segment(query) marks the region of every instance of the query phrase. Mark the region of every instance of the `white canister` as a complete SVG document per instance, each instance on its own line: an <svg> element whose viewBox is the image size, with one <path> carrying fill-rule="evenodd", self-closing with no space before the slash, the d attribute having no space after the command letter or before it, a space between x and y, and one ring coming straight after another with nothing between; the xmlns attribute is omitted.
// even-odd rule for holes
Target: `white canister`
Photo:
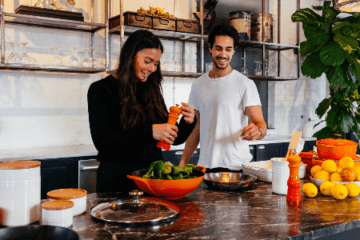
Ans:
<svg viewBox="0 0 360 240"><path fill-rule="evenodd" d="M70 227L73 223L73 210L74 204L72 201L64 200L56 200L52 201L45 202L41 205L42 209L41 224L44 225L48 225L64 227Z"/></svg>
<svg viewBox="0 0 360 240"><path fill-rule="evenodd" d="M41 163L38 161L8 161L6 162L0 162L0 225L7 226L23 226L40 220L41 190L41 182L40 167Z"/></svg>
<svg viewBox="0 0 360 240"><path fill-rule="evenodd" d="M73 215L75 216L83 213L86 211L87 191L82 189L77 189L70 188L66 189L59 189L51 191L47 193L47 196L49 200L68 200L73 202L74 204Z"/></svg>
<svg viewBox="0 0 360 240"><path fill-rule="evenodd" d="M272 166L272 191L277 194L286 195L287 195L287 188L288 190L287 182L289 178L290 173L289 166L288 168L289 163L288 161L284 161L284 158L271 158Z"/></svg>

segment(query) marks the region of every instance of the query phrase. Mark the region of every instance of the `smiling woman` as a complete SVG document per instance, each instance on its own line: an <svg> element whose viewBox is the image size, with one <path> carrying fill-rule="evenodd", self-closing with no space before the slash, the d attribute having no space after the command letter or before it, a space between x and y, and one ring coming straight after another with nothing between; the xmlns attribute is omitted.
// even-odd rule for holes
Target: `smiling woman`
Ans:
<svg viewBox="0 0 360 240"><path fill-rule="evenodd" d="M140 30L131 34L123 45L120 55L118 68L116 73L91 84L88 93L88 106L91 135L95 146L99 152L97 159L100 163L97 175L97 192L119 191L126 195L132 190L137 188L133 181L127 178L128 174L139 169L148 168L152 162L163 159L161 149L156 147L157 141L163 141L169 144L182 144L192 131L196 123L194 109L188 103L182 103L183 117L177 125L167 125L168 113L161 91L162 77L160 67L160 60L163 50L160 40L149 31Z"/></svg>

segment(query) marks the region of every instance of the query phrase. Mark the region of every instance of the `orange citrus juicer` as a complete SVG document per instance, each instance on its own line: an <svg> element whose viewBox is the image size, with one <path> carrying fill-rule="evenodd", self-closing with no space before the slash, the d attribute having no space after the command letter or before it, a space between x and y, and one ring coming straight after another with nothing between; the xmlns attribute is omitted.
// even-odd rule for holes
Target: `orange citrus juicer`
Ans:
<svg viewBox="0 0 360 240"><path fill-rule="evenodd" d="M167 124L171 125L175 125L179 117L179 116L182 112L181 106L180 109L178 104L175 105L177 106L173 106L169 108L170 112L168 116L168 120ZM167 143L163 141L160 141L157 143L157 147L168 151L170 150L170 144Z"/></svg>

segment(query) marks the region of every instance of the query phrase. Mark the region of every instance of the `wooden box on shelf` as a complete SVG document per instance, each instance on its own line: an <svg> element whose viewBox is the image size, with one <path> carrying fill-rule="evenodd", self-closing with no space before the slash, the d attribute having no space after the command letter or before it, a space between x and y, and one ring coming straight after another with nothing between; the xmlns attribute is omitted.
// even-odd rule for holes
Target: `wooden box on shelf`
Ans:
<svg viewBox="0 0 360 240"><path fill-rule="evenodd" d="M124 25L135 26L148 28L152 28L152 15L144 14L140 14L136 12L132 12L128 11L123 14L124 16ZM120 26L120 20L119 15L118 15L109 19L109 28L112 29Z"/></svg>
<svg viewBox="0 0 360 240"><path fill-rule="evenodd" d="M78 12L73 12L61 10L52 9L36 7L28 6L24 5L20 5L15 11L15 13L42 17L57 18L70 20L79 21L84 21L84 17L82 13Z"/></svg>
<svg viewBox="0 0 360 240"><path fill-rule="evenodd" d="M178 19L180 18L176 19L176 31L179 32L197 33L199 33L199 29L200 29L199 25L199 21L186 19Z"/></svg>
<svg viewBox="0 0 360 240"><path fill-rule="evenodd" d="M155 29L161 29L175 31L176 29L176 19L174 18L168 18L157 16L152 16L152 27Z"/></svg>

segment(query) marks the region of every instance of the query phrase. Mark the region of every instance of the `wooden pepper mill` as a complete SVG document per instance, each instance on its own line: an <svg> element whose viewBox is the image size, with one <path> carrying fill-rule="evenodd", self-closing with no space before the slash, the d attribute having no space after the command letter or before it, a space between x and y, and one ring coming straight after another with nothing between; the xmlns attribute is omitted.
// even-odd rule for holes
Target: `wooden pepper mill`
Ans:
<svg viewBox="0 0 360 240"><path fill-rule="evenodd" d="M170 112L168 116L168 120L167 124L174 125L175 125L178 119L180 114L182 113L182 109L178 107L180 105L176 104L176 106L173 106L169 108ZM163 141L159 141L157 144L157 147L168 151L170 150L170 144L167 143Z"/></svg>
<svg viewBox="0 0 360 240"><path fill-rule="evenodd" d="M298 172L299 172L299 166L301 161L301 157L297 155L293 152L291 152L287 158L287 160L289 163L290 174L287 183L288 188L287 197L287 201L290 202L301 202L301 192L300 187L301 189L301 184Z"/></svg>

